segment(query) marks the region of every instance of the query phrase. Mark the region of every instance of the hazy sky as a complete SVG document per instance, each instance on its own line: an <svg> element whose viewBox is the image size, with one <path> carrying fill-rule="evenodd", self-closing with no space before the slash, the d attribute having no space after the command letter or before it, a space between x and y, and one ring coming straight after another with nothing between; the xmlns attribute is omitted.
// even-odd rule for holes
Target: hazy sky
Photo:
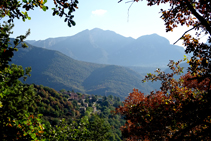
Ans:
<svg viewBox="0 0 211 141"><path fill-rule="evenodd" d="M27 40L43 40L52 37L71 36L77 33L86 29L100 28L104 30L111 30L126 37L131 36L129 37L137 38L143 35L151 34L156 33L168 39L172 45L176 41L184 32L184 31L188 30L186 26L175 29L173 32L166 33L164 23L162 19L160 19L161 14L159 12L161 8L166 9L168 8L168 5L154 6L151 7L147 6L146 2L144 1L137 3L135 2L131 7L128 14L128 9L132 3L130 2L124 1L118 4L118 0L79 0L78 8L73 14L75 15L74 20L76 22L76 26L69 28L64 21L64 19L57 16L52 16L52 11L51 9L53 5L52 2L54 0L47 0L50 1L46 4L49 6L49 10L45 12L38 8L33 11L29 12L29 16L33 19L24 22L21 20L15 20L15 25L13 37L23 34L30 28L31 29L31 33ZM207 39L205 36L202 41ZM179 42L178 45L182 45Z"/></svg>

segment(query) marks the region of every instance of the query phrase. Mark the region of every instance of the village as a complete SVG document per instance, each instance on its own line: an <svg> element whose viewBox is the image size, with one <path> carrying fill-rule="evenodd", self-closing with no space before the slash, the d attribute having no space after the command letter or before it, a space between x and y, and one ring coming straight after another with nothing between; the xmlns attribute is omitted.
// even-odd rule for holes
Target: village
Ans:
<svg viewBox="0 0 211 141"><path fill-rule="evenodd" d="M73 106L78 110L79 110L81 114L85 114L85 113L90 106L92 109L92 113L100 114L101 110L100 111L99 105L103 105L107 106L112 105L114 104L113 100L112 102L113 96L110 96L110 98L108 98L105 96L93 95L77 93L68 91L65 91L61 93L64 94L65 94L69 96L69 98L67 100L72 102Z"/></svg>

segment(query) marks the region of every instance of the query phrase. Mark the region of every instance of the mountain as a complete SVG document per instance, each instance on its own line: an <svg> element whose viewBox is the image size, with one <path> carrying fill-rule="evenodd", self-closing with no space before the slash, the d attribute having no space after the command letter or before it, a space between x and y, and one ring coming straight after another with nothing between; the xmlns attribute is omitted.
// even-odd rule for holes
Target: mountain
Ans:
<svg viewBox="0 0 211 141"><path fill-rule="evenodd" d="M73 90L84 93L102 95L112 95L120 97L123 101L130 91L131 93L133 88L137 88L141 91L147 94L153 89L150 86L141 82L143 76L127 68L118 66L110 65L102 65L91 63L79 61L73 59L57 51L50 50L33 46L29 44L27 49L19 49L19 51L15 53L14 57L12 59L12 63L23 66L24 68L30 66L32 67L31 77L26 80L26 83L34 83L34 84L47 86L58 90L64 89L69 90Z"/></svg>
<svg viewBox="0 0 211 141"><path fill-rule="evenodd" d="M39 47L46 48L50 48L48 47L52 46L57 43L66 39L68 37L59 37L57 38L49 38L45 40L41 40L37 41L33 40L27 40L27 43L32 44Z"/></svg>
<svg viewBox="0 0 211 141"><path fill-rule="evenodd" d="M96 63L105 64L109 64L108 59L108 55L122 48L124 45L129 43L135 39L131 38L127 38L117 34L115 32L111 31L104 31L96 28L90 31L88 30L85 30L73 36L68 37L50 38L45 40L37 41L25 41L35 46L41 47L53 50L57 50L70 57L77 60Z"/></svg>
<svg viewBox="0 0 211 141"><path fill-rule="evenodd" d="M108 64L125 66L148 67L164 67L168 64L169 60L179 60L183 58L184 52L183 48L175 45L171 45L167 39L156 34L142 36L137 39L122 36L112 31L95 28L91 30L85 30L75 35L67 37L51 38L45 40L33 41L27 41L36 46L59 51L68 56L72 58L77 60L95 63L104 64Z"/></svg>
<svg viewBox="0 0 211 141"><path fill-rule="evenodd" d="M183 48L178 46L172 45L171 45L167 39L156 34L151 34L153 35L148 35L142 36L137 39L117 52L114 53L110 55L110 59L113 60L113 64L132 66L139 66L154 67L152 66L162 67L166 66L169 62L169 60L177 60L182 59L185 53Z"/></svg>

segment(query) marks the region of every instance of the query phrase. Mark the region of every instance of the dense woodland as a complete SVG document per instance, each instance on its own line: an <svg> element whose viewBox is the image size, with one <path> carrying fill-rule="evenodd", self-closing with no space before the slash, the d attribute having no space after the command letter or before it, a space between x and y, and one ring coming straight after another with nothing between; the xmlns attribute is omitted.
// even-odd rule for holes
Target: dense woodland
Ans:
<svg viewBox="0 0 211 141"><path fill-rule="evenodd" d="M61 120L64 119L66 120L68 124L72 124L74 122L80 123L81 119L86 118L90 121L89 122L94 121L95 117L103 119L103 122L107 124L108 128L109 136L109 140L116 141L122 140L122 137L120 129L121 126L124 125L125 121L120 115L115 115L110 112L113 111L119 106L123 104L118 97L114 97L111 95L107 97L105 96L90 95L72 92L64 90L59 91L59 92L51 88L42 86L34 85L35 90L40 99L36 101L35 107L30 107L29 111L34 113L35 112L42 114L43 116L42 118L45 125L55 127L59 125ZM87 129L90 130L92 129Z"/></svg>
<svg viewBox="0 0 211 141"><path fill-rule="evenodd" d="M23 20L30 19L27 12L21 12L20 9L24 9L28 11L38 7L45 11L47 10L46 1L32 0L15 1L0 0L0 20L7 16L9 20L0 25L0 139L5 141L8 140L41 140L45 141L70 140L102 141L111 140L126 140L130 141L141 140L211 140L211 135L210 131L211 125L211 58L211 37L211 2L206 0L147 0L149 6L158 5L162 3L171 5L170 9L165 10L161 9L161 19L165 21L166 32L173 31L178 25L185 25L192 28L185 32L179 40L183 40L185 48L185 53L193 53L190 59L185 56L183 60L177 61L171 60L168 65L170 72L167 73L157 69L154 74L148 73L142 81L161 81L161 85L160 90L153 91L147 96L138 89L134 89L122 103L119 97L110 95L108 96L90 95L63 89L58 91L44 85L22 83L30 75L31 69L30 67L23 69L23 67L11 63L14 53L21 49L27 48L27 44L23 42L31 32L27 31L25 35L19 36L11 41L10 37L12 29L14 25L14 19L18 18ZM64 17L69 27L75 26L72 13L77 9L78 1L54 0L55 8L53 8L53 16L57 16ZM176 80L174 76L183 74L183 68L179 66L181 62L186 62L189 66L187 72ZM208 44L199 42L199 38L202 34L209 35ZM188 34L190 30L196 31L195 36ZM139 0L135 0L132 2L139 2Z"/></svg>

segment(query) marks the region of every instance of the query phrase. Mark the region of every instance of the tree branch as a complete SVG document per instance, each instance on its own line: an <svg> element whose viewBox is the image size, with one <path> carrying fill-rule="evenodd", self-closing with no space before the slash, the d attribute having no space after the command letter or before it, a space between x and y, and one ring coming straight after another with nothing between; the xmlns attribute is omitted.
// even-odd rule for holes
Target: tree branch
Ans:
<svg viewBox="0 0 211 141"><path fill-rule="evenodd" d="M180 130L181 131L176 132L170 140L170 141L173 140L171 141L175 141L178 140L176 141L182 140L183 137L185 133L186 133L191 130L191 129L197 125L200 125L198 124L202 122L200 121L194 123L193 124L188 126L188 127L185 128Z"/></svg>
<svg viewBox="0 0 211 141"><path fill-rule="evenodd" d="M199 24L190 29L185 32L184 33L174 44L175 45L186 33L192 30L196 27L200 25Z"/></svg>
<svg viewBox="0 0 211 141"><path fill-rule="evenodd" d="M211 29L210 24L208 24L206 20L204 19L206 18L204 18L198 13L197 12L190 3L189 0L183 0L186 2L187 6L192 13L201 23L203 25L207 28L206 29L209 33L211 36Z"/></svg>
<svg viewBox="0 0 211 141"><path fill-rule="evenodd" d="M129 20L129 13L130 9L134 2L132 2L128 9L128 22Z"/></svg>

